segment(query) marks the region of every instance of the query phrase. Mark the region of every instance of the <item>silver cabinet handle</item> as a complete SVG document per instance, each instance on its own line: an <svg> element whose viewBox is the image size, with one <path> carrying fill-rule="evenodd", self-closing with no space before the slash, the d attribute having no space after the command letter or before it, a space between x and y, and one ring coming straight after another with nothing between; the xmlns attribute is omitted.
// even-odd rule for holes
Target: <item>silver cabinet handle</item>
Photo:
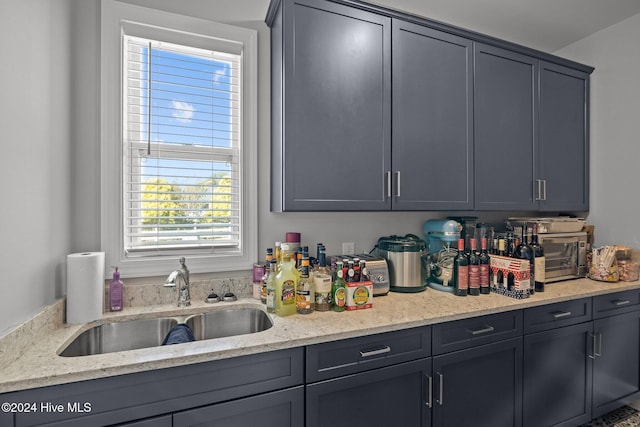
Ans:
<svg viewBox="0 0 640 427"><path fill-rule="evenodd" d="M546 180L540 179L536 179L537 189L537 195L535 199L537 201L544 201L547 199L547 195Z"/></svg>
<svg viewBox="0 0 640 427"><path fill-rule="evenodd" d="M431 376L427 375L424 375L425 379L427 380L427 384L426 385L428 398L426 399L425 404L427 407L431 409L433 405L433 380Z"/></svg>
<svg viewBox="0 0 640 427"><path fill-rule="evenodd" d="M601 357L602 355L602 333L599 332L595 335L597 335L598 347L598 351L596 352L594 346L594 356L597 357Z"/></svg>
<svg viewBox="0 0 640 427"><path fill-rule="evenodd" d="M390 346L384 346L382 347L377 349L367 350L360 350L360 354L362 358L374 356L391 352L391 350Z"/></svg>
<svg viewBox="0 0 640 427"><path fill-rule="evenodd" d="M589 355L589 359L595 359L596 357L596 334L591 334L591 354Z"/></svg>
<svg viewBox="0 0 640 427"><path fill-rule="evenodd" d="M572 312L568 311L559 311L551 313L553 317L557 319L560 318L567 317L572 315Z"/></svg>
<svg viewBox="0 0 640 427"><path fill-rule="evenodd" d="M401 175L400 171L396 171L396 187L397 191L395 197L400 197L401 193L400 192L401 186L401 182L400 177L401 179Z"/></svg>
<svg viewBox="0 0 640 427"><path fill-rule="evenodd" d="M387 184L386 194L389 199L391 196L391 189L392 185L391 178L391 171L387 171L385 172Z"/></svg>
<svg viewBox="0 0 640 427"><path fill-rule="evenodd" d="M494 327L486 325L485 326L485 327L481 329L471 330L472 329L467 329L467 332L472 334L473 335L478 335L487 333L492 332L495 330Z"/></svg>
<svg viewBox="0 0 640 427"><path fill-rule="evenodd" d="M443 404L443 374L436 372L436 373L439 377L439 397L436 401L441 407Z"/></svg>
<svg viewBox="0 0 640 427"><path fill-rule="evenodd" d="M613 303L617 306L621 306L626 305L630 303L630 300L618 300Z"/></svg>

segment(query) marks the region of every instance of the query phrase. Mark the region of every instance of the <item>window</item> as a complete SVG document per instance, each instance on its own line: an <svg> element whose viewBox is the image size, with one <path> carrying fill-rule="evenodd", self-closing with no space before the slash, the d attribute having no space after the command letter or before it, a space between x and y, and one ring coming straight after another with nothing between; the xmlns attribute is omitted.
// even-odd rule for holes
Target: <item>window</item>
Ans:
<svg viewBox="0 0 640 427"><path fill-rule="evenodd" d="M119 265L125 276L151 276L164 274L179 256L187 256L189 268L195 272L223 271L249 269L257 254L256 205L256 36L255 31L109 1L103 3L102 46L103 50L102 200L103 205L102 242L109 265Z"/></svg>

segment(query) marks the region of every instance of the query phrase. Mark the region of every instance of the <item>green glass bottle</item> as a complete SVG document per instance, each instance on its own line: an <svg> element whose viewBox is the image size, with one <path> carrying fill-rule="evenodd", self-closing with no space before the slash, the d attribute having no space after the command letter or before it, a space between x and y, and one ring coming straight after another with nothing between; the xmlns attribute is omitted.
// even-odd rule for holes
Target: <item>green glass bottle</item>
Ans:
<svg viewBox="0 0 640 427"><path fill-rule="evenodd" d="M343 269L343 263L339 261L336 264L336 276L333 282L332 286L332 290L333 310L337 312L345 311L346 307L346 286L345 281L343 277L344 274Z"/></svg>

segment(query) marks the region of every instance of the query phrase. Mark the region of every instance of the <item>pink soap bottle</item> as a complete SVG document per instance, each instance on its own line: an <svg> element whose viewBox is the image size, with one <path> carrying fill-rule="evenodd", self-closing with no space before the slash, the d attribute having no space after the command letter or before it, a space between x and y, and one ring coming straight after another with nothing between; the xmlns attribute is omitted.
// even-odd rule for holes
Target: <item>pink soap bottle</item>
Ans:
<svg viewBox="0 0 640 427"><path fill-rule="evenodd" d="M109 286L110 311L122 311L123 307L123 283L120 279L120 274L118 270L118 267L114 267L115 271L113 274L113 278Z"/></svg>

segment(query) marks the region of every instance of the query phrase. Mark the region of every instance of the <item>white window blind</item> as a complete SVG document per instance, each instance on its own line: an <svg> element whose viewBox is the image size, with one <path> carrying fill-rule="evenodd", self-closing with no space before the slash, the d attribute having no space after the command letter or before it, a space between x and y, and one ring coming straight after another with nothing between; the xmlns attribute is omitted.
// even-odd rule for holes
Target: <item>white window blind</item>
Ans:
<svg viewBox="0 0 640 427"><path fill-rule="evenodd" d="M132 36L124 36L123 114L124 230L125 253L130 257L177 253L239 252L242 240L241 231L242 188L241 153L242 148L241 101L242 62L240 54L192 47Z"/></svg>

